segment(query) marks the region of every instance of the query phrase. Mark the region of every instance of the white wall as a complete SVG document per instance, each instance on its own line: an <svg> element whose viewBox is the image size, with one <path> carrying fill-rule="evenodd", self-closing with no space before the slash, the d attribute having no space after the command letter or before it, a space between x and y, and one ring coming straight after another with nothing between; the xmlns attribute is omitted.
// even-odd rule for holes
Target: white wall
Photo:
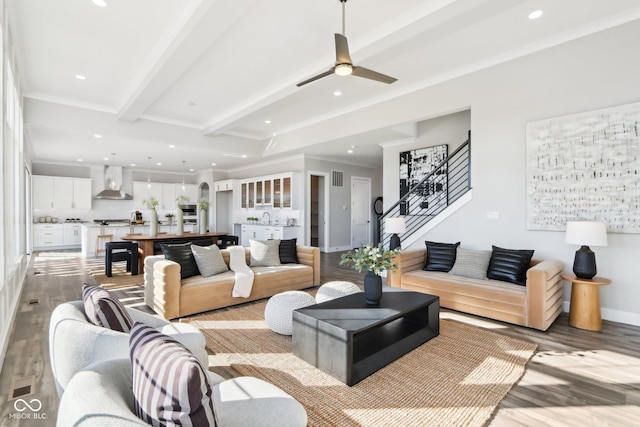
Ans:
<svg viewBox="0 0 640 427"><path fill-rule="evenodd" d="M433 116L440 106L443 113L471 106L472 174L473 200L424 237L430 240L450 242L461 241L463 246L471 248L490 248L492 244L509 248L535 248L534 258L555 258L565 263L565 272L570 272L576 246L564 244L564 232L527 231L526 227L525 124L531 121L620 105L640 101L640 55L632 54L640 37L640 23L634 22L470 75L407 96L397 102L404 104L404 111L423 117ZM640 325L640 289L638 285L640 245L640 234L609 234L609 246L595 248L598 265L598 275L612 279L612 285L600 289L603 318L611 320ZM397 160L394 147L387 147L384 152L385 198L397 186ZM487 221L487 211L499 211L500 221ZM565 286L565 311L569 300L570 285Z"/></svg>
<svg viewBox="0 0 640 427"><path fill-rule="evenodd" d="M26 199L25 162L28 162L29 154L24 152L23 138L13 130L20 128L22 122L19 113L11 129L7 124L7 103L14 101L7 96L8 91L7 79L9 67L11 69L17 91L18 100L21 100L20 81L20 74L13 59L13 48L9 31L3 24L5 15L4 1L0 1L0 42L0 65L1 74L0 85L0 147L0 165L2 180L0 187L0 242L0 315L0 368L3 363L12 329L14 316L18 306L29 259L26 253Z"/></svg>

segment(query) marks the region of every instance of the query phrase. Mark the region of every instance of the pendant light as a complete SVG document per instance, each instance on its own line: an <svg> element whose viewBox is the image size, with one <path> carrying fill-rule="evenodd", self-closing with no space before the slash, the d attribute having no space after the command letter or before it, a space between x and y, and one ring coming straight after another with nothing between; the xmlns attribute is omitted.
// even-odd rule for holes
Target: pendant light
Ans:
<svg viewBox="0 0 640 427"><path fill-rule="evenodd" d="M182 192L186 192L185 179L185 165L186 161L183 160L182 163L182 188L181 186Z"/></svg>
<svg viewBox="0 0 640 427"><path fill-rule="evenodd" d="M152 186L150 179L150 170L151 166L150 165L151 157L148 157L148 174L147 187L148 191L150 191Z"/></svg>

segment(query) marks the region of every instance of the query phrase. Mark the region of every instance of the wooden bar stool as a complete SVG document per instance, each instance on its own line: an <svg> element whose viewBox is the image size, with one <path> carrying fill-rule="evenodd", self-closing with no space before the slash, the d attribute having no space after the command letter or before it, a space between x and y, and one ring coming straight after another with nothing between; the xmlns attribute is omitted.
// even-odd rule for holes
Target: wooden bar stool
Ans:
<svg viewBox="0 0 640 427"><path fill-rule="evenodd" d="M97 258L99 253L101 252L105 252L105 248L104 243L108 242L112 242L113 238L113 234L102 234L102 233L97 235L96 241L95 252L95 258ZM100 245L102 240L104 240L102 247Z"/></svg>

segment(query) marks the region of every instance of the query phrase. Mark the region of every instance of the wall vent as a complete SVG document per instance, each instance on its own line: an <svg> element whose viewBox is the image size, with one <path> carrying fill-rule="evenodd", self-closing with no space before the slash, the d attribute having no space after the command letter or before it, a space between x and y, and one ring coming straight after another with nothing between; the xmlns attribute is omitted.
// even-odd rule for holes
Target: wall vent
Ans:
<svg viewBox="0 0 640 427"><path fill-rule="evenodd" d="M333 170L331 177L332 175L331 186L334 187L343 187L343 172L341 171L337 171Z"/></svg>

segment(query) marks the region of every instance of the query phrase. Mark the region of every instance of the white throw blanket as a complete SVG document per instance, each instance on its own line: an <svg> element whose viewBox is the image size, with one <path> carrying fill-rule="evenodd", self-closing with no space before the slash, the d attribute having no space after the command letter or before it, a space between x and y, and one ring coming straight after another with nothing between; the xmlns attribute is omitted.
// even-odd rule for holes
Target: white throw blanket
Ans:
<svg viewBox="0 0 640 427"><path fill-rule="evenodd" d="M252 288L254 276L254 272L247 266L245 255L245 248L241 246L232 246L234 245L228 247L230 258L229 267L235 274L235 280L234 287L232 291L232 297L240 297L247 298L250 296Z"/></svg>

